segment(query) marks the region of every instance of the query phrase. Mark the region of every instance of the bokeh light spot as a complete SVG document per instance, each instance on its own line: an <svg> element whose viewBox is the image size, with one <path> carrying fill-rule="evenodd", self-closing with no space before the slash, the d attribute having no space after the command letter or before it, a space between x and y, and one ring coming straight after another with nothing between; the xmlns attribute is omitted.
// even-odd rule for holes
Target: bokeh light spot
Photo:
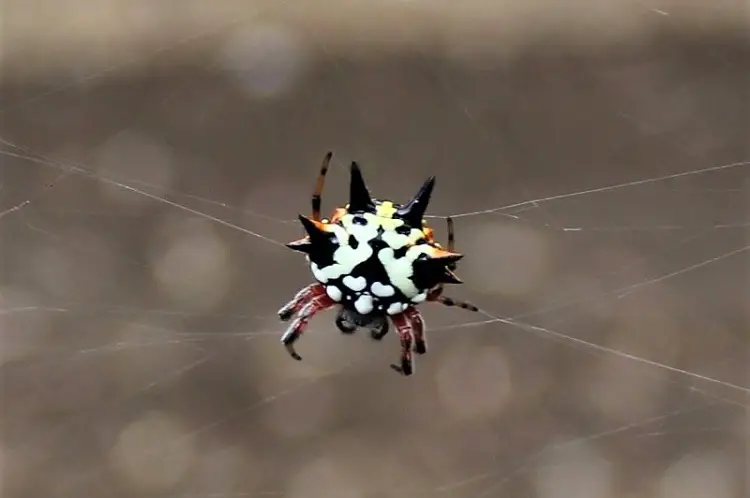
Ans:
<svg viewBox="0 0 750 498"><path fill-rule="evenodd" d="M178 483L188 472L195 463L197 456L192 440L176 420L166 414L158 412L151 412L124 428L119 435L117 442L111 451L111 460L115 468L136 486L156 491L166 489Z"/></svg>

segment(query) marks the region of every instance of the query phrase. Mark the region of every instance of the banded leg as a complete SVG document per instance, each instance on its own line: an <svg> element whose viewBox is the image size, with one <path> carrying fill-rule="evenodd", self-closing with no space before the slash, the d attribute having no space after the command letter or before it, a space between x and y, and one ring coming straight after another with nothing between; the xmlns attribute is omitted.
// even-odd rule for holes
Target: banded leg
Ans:
<svg viewBox="0 0 750 498"><path fill-rule="evenodd" d="M450 252L455 252L455 235L453 219L450 217L446 217L447 231L447 250ZM455 271L457 268L457 262L452 262L446 267L451 271Z"/></svg>
<svg viewBox="0 0 750 498"><path fill-rule="evenodd" d="M479 310L476 306L468 302L460 301L447 297L443 296L444 284L440 284L428 294L427 301L440 303L446 306L457 307L478 313ZM448 235L447 250L451 252L455 252L455 238L454 225L452 217L446 218ZM451 272L455 271L457 268L457 261L447 265L447 270Z"/></svg>
<svg viewBox="0 0 750 498"><path fill-rule="evenodd" d="M453 221L451 217L446 217L447 229L447 250L450 252L455 252L455 240L454 225ZM442 283L435 288L431 294L435 294L436 298L440 296L444 290L444 284ZM457 262L452 262L446 266L446 271L452 274L457 268Z"/></svg>
<svg viewBox="0 0 750 498"><path fill-rule="evenodd" d="M326 175L328 171L333 152L328 152L324 158L316 182L312 197L312 219L315 221L321 221L321 215L322 193L324 188Z"/></svg>
<svg viewBox="0 0 750 498"><path fill-rule="evenodd" d="M325 294L325 290L323 286L317 283L313 283L303 288L286 304L278 311L279 318L283 321L287 321L315 296L321 293Z"/></svg>
<svg viewBox="0 0 750 498"><path fill-rule="evenodd" d="M413 339L418 338L423 341L424 336L423 323L422 319L415 320L415 316L419 313L415 308L390 317L399 335L401 344L401 350L400 365L392 364L391 368L405 376L412 375L413 371L412 346Z"/></svg>
<svg viewBox="0 0 750 498"><path fill-rule="evenodd" d="M302 360L301 356L295 351L294 344L302 334L313 316L319 312L327 309L337 304L325 292L325 288L321 285L315 284L307 288L310 292L293 307L298 307L299 311L296 316L282 336L281 341L285 346L290 355L296 360Z"/></svg>
<svg viewBox="0 0 750 498"><path fill-rule="evenodd" d="M439 294L437 289L429 294L426 300L432 302L436 302L446 306L452 307L456 307L470 311L474 312L478 312L479 308L469 302L457 300L446 296L441 295L442 293L442 289L439 289Z"/></svg>
<svg viewBox="0 0 750 498"><path fill-rule="evenodd" d="M412 325L412 333L414 341L414 347L413 351L421 356L427 352L426 339L426 328L423 316L421 314L416 308L408 308L404 313L408 315Z"/></svg>

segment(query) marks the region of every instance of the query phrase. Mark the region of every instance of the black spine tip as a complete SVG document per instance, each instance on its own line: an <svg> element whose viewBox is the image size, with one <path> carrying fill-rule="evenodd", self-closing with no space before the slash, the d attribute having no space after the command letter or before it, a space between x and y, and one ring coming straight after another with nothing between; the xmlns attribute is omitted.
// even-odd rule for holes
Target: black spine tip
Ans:
<svg viewBox="0 0 750 498"><path fill-rule="evenodd" d="M323 230L312 220L300 214L298 217L308 235L309 243L312 245L319 245L330 240L330 233Z"/></svg>
<svg viewBox="0 0 750 498"><path fill-rule="evenodd" d="M398 213L410 226L421 229L424 216L427 210L436 180L435 176L430 176L424 183L416 194L405 206L400 209Z"/></svg>
<svg viewBox="0 0 750 498"><path fill-rule="evenodd" d="M312 246L309 242L302 240L304 241L298 241L292 242L285 244L288 248L299 252L308 253L311 251Z"/></svg>
<svg viewBox="0 0 750 498"><path fill-rule="evenodd" d="M370 212L375 210L375 206L365 182L358 164L354 160L350 167L350 189L349 210L352 212Z"/></svg>

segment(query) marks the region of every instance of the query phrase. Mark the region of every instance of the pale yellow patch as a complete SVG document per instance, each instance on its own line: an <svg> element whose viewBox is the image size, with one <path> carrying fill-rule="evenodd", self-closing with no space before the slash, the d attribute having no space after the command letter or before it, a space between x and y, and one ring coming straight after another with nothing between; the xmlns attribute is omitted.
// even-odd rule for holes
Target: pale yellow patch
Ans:
<svg viewBox="0 0 750 498"><path fill-rule="evenodd" d="M364 216L368 223L375 227L382 227L386 230L390 230L392 231L404 224L404 221L396 218L388 217L381 216L380 214L372 214L368 213L364 215Z"/></svg>
<svg viewBox="0 0 750 498"><path fill-rule="evenodd" d="M409 239L408 240L410 245L414 245L415 244L420 240L426 237L425 233L420 230L416 229L412 229L409 235Z"/></svg>
<svg viewBox="0 0 750 498"><path fill-rule="evenodd" d="M397 211L392 201L384 201L376 207L376 214L381 217L388 218L393 218Z"/></svg>

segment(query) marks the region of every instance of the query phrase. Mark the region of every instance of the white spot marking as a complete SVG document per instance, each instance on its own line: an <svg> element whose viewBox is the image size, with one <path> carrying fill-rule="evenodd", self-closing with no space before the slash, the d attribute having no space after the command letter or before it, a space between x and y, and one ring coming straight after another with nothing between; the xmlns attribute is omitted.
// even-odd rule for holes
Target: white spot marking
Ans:
<svg viewBox="0 0 750 498"><path fill-rule="evenodd" d="M357 265L372 257L373 251L369 244L361 244L355 249L347 245L340 246L334 253L334 263L328 266L324 269L325 275L328 279L334 279L342 277L340 276L350 274ZM341 227L337 227L342 230Z"/></svg>
<svg viewBox="0 0 750 498"><path fill-rule="evenodd" d="M321 283L326 284L329 279L325 271L320 269L318 265L314 263L311 263L310 267L314 277Z"/></svg>
<svg viewBox="0 0 750 498"><path fill-rule="evenodd" d="M379 259L383 265L388 275L390 282L400 290L406 297L410 299L420 293L410 278L413 273L413 263L421 254L428 253L431 249L429 245L412 246L407 252L405 257L397 259L394 256L394 250L390 248L381 249L378 254Z"/></svg>
<svg viewBox="0 0 750 498"><path fill-rule="evenodd" d="M341 290L336 286L332 285L328 285L326 288L326 292L329 297L333 300L337 302L339 302L342 300L343 294Z"/></svg>
<svg viewBox="0 0 750 498"><path fill-rule="evenodd" d="M423 292L411 298L412 303L416 304L421 303L425 301L427 297L427 293Z"/></svg>
<svg viewBox="0 0 750 498"><path fill-rule="evenodd" d="M330 224L326 227L330 233L333 233L335 238L339 245L343 245L347 244L348 240L348 234L346 230L342 227L337 224Z"/></svg>
<svg viewBox="0 0 750 498"><path fill-rule="evenodd" d="M360 296L354 304L356 309L358 313L362 315L366 315L370 313L373 309L373 298L369 295L365 294Z"/></svg>
<svg viewBox="0 0 750 498"><path fill-rule="evenodd" d="M401 306L401 311L404 311L408 309L410 305L409 303L402 303Z"/></svg>
<svg viewBox="0 0 750 498"><path fill-rule="evenodd" d="M372 223L372 218L367 215L363 216L368 223L365 225L361 225L353 223L354 215L345 215L340 221L342 226L338 227L346 233L347 244L348 242L348 235L352 235L358 241L360 245L365 244L378 237L377 223Z"/></svg>
<svg viewBox="0 0 750 498"><path fill-rule="evenodd" d="M407 235L403 235L398 233L394 231L385 231L381 237L384 242L390 247L394 249L398 249L406 246L409 242L410 237Z"/></svg>
<svg viewBox="0 0 750 498"><path fill-rule="evenodd" d="M347 275L347 276L343 278L343 284L353 291L358 292L364 290L367 285L367 280L363 277L352 277L351 275Z"/></svg>
<svg viewBox="0 0 750 498"><path fill-rule="evenodd" d="M394 315L398 314L402 312L401 305L401 303L396 302L398 303L392 303L385 312L389 315Z"/></svg>
<svg viewBox="0 0 750 498"><path fill-rule="evenodd" d="M387 284L383 284L379 282L374 282L371 286L372 293L376 296L381 297L389 297L395 295L395 290L392 286Z"/></svg>

